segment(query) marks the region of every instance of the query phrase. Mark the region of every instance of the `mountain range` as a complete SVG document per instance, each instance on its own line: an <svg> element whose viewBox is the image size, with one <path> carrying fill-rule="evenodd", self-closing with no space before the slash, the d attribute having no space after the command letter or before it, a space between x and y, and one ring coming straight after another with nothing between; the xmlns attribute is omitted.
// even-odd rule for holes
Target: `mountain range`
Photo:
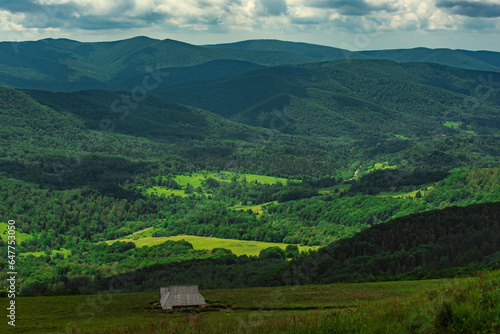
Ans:
<svg viewBox="0 0 500 334"><path fill-rule="evenodd" d="M253 69L257 66L273 66L303 64L324 61L363 59L387 59L402 63L407 62L430 62L476 70L497 71L500 67L500 54L496 52L440 49L424 49L369 51L356 52L319 45L271 40L256 40L227 44L197 46L169 39L159 40L143 37L137 37L129 39L111 42L98 42L84 43L66 39L48 39L26 42L0 42L0 85L18 88L44 89L58 91L71 91L87 89L124 89L130 85L131 80L159 68L170 68L177 74L171 78L173 83L194 80L212 79L225 75L232 75ZM193 76L193 69L188 70L185 78L179 68L195 66L205 64L206 69L200 77ZM223 73L218 72L223 67ZM234 61L245 62L240 64Z"/></svg>

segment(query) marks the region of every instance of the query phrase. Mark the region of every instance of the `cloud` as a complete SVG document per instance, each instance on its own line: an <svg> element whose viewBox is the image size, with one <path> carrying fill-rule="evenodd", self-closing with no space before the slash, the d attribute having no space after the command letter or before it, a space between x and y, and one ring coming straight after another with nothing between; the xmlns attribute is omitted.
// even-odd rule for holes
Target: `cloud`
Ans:
<svg viewBox="0 0 500 334"><path fill-rule="evenodd" d="M451 13L470 17L479 18L495 18L500 17L500 4L482 1L481 2L469 1L438 0L437 0L436 5L437 8L443 8L449 10Z"/></svg>
<svg viewBox="0 0 500 334"><path fill-rule="evenodd" d="M474 18L470 18L467 20L465 20L464 25L465 29L466 29L470 31L483 31L485 30L494 31L496 27L496 23L492 20L485 20Z"/></svg>
<svg viewBox="0 0 500 334"><path fill-rule="evenodd" d="M287 4L285 0L261 0L259 3L260 11L259 11L261 15L268 16L279 16L285 14L287 14L288 10Z"/></svg>
<svg viewBox="0 0 500 334"><path fill-rule="evenodd" d="M12 13L27 13L34 12L38 11L41 7L41 6L36 4L33 0L4 0L0 2L0 9L2 9Z"/></svg>
<svg viewBox="0 0 500 334"><path fill-rule="evenodd" d="M328 9L333 9L337 10L339 14L343 15L352 16L362 16L378 11L386 11L391 12L396 10L396 6L390 2L374 3L369 2L365 0L314 0L310 2L310 6L312 7Z"/></svg>
<svg viewBox="0 0 500 334"><path fill-rule="evenodd" d="M24 15L21 24L27 28L75 28L87 30L120 29L125 29L135 27L143 27L158 22L164 21L168 14L157 12L151 9L144 12L136 11L136 0L121 0L109 2L103 6L103 2L94 0L61 2L53 1L49 3L44 3L33 0L4 0L0 2L0 10L4 10L14 14L22 13Z"/></svg>
<svg viewBox="0 0 500 334"><path fill-rule="evenodd" d="M97 0L0 0L0 30L4 36L24 30L34 34L70 36L76 32L84 36L88 34L92 36L120 34L131 36L137 32L147 35L162 36L166 33L181 33L190 34L198 32L242 34L264 36L279 32L289 34L304 32L320 32L326 34L368 34L409 31L426 33L440 31L454 32L459 31L465 32L469 31L495 33L500 32L500 23L495 18L500 17L500 0L296 0L115 0L111 1Z"/></svg>

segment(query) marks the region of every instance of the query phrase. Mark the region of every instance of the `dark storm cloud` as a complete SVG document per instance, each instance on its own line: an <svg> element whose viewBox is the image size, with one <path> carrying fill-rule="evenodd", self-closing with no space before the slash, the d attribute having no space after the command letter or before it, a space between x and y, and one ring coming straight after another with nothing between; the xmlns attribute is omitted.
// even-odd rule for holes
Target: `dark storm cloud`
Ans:
<svg viewBox="0 0 500 334"><path fill-rule="evenodd" d="M8 11L12 13L29 13L39 11L41 6L37 4L32 0L3 0L1 1L0 2L0 9L2 9Z"/></svg>
<svg viewBox="0 0 500 334"><path fill-rule="evenodd" d="M481 18L493 18L500 17L500 4L489 3L485 2L456 1L446 0L437 0L436 7L448 9L452 13L470 17Z"/></svg>
<svg viewBox="0 0 500 334"><path fill-rule="evenodd" d="M262 0L260 3L262 9L263 15L268 16L279 16L283 14L286 14L288 11L287 5L285 0Z"/></svg>
<svg viewBox="0 0 500 334"><path fill-rule="evenodd" d="M128 17L123 14L127 11L133 9L135 4L134 0L126 0L114 1L114 6L113 10L117 15L101 15L89 14L91 7L87 5L78 4L74 2L70 2L61 4L39 4L32 0L2 0L0 3L0 9L8 11L12 13L24 13L25 17L22 22L23 26L30 28L57 28L61 27L91 30L122 29L147 26L151 24L164 21L168 16L168 14L155 12L152 10L143 14L132 17Z"/></svg>
<svg viewBox="0 0 500 334"><path fill-rule="evenodd" d="M292 17L291 16L290 21L292 24L305 25L317 25L321 23L321 21L319 18L313 17L308 17L304 18L298 17Z"/></svg>
<svg viewBox="0 0 500 334"><path fill-rule="evenodd" d="M142 20L136 19L132 19L122 18L118 19L112 16L90 15L86 15L79 18L72 27L87 30L95 30L118 29L128 29L132 28L145 27L149 25ZM69 26L66 23L65 26Z"/></svg>
<svg viewBox="0 0 500 334"><path fill-rule="evenodd" d="M494 21L492 20L487 20L475 19L473 18L468 20L464 23L464 27L469 30L477 30L475 31L482 30L488 30L495 29L496 26Z"/></svg>
<svg viewBox="0 0 500 334"><path fill-rule="evenodd" d="M365 0L315 0L310 2L310 6L318 8L332 9L336 9L341 15L354 16L363 16L375 11L386 11L390 12L395 11L394 6L388 3L383 4L379 5L370 4Z"/></svg>

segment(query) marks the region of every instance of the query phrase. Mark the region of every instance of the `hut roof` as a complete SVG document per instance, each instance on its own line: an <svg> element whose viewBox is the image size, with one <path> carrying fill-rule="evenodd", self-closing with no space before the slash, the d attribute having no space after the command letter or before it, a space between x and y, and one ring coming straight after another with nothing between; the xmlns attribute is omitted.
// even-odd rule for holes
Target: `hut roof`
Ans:
<svg viewBox="0 0 500 334"><path fill-rule="evenodd" d="M184 307L201 306L206 304L205 300L198 290L198 285L181 285L175 286L164 287L160 288L161 301L160 301L163 309L171 309L175 307Z"/></svg>

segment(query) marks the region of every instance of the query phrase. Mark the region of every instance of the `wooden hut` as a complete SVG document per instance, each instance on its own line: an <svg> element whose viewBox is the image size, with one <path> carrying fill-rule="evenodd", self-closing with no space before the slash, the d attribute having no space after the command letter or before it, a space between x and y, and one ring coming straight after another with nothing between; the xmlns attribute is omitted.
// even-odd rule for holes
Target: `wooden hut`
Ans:
<svg viewBox="0 0 500 334"><path fill-rule="evenodd" d="M204 297L199 293L197 285L181 285L183 286L178 286L160 287L160 301L162 308L167 310L179 308L188 308L205 307L206 303Z"/></svg>

